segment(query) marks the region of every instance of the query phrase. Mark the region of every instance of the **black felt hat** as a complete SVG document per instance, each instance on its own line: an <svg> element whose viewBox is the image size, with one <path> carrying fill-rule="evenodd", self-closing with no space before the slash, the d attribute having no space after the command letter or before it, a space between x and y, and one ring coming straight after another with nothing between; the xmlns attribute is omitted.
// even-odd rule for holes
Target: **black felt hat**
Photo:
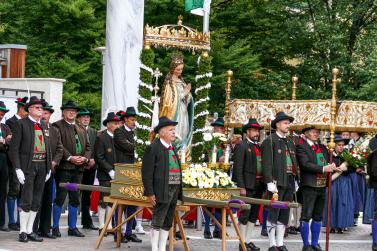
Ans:
<svg viewBox="0 0 377 251"><path fill-rule="evenodd" d="M135 109L132 105L131 107L127 107L126 112L123 112L121 116L122 120L125 117L133 117L137 116L137 114ZM121 110L120 112L122 112Z"/></svg>
<svg viewBox="0 0 377 251"><path fill-rule="evenodd" d="M68 101L64 104L62 105L60 109L62 110L67 109L74 109L78 111L80 111L80 109L76 104L74 101L70 100Z"/></svg>
<svg viewBox="0 0 377 251"><path fill-rule="evenodd" d="M283 112L278 112L276 115L274 120L272 120L271 125L272 128L275 129L276 129L276 124L281 121L286 120L290 120L288 121L293 122L294 120L294 118L290 116L289 116Z"/></svg>
<svg viewBox="0 0 377 251"><path fill-rule="evenodd" d="M41 99L43 107L43 110L46 110L50 112L50 113L54 113L54 111L53 106L49 105L50 104L46 101L44 100L46 99Z"/></svg>
<svg viewBox="0 0 377 251"><path fill-rule="evenodd" d="M343 141L346 146L349 142L351 140L349 139L343 138L341 135L335 135L334 140L335 143L341 142Z"/></svg>
<svg viewBox="0 0 377 251"><path fill-rule="evenodd" d="M93 114L91 111L86 108L82 108L84 109L79 109L81 110L77 113L77 117L88 115L88 116L92 116Z"/></svg>
<svg viewBox="0 0 377 251"><path fill-rule="evenodd" d="M5 103L2 101L0 101L0 111L4 111L6 114L9 110L8 108L7 110Z"/></svg>
<svg viewBox="0 0 377 251"><path fill-rule="evenodd" d="M304 125L304 127L301 131L302 135L303 134L308 131L314 129L316 129L316 127L312 125Z"/></svg>
<svg viewBox="0 0 377 251"><path fill-rule="evenodd" d="M243 132L246 132L248 129L253 128L259 129L263 129L263 126L259 124L255 118L249 118L249 119L248 123L244 124L242 130L243 128Z"/></svg>
<svg viewBox="0 0 377 251"><path fill-rule="evenodd" d="M28 111L29 107L33 105L40 104L43 106L44 103L43 100L42 100L35 96L31 96L33 97L30 97L29 102L26 103L25 106L24 105L26 111Z"/></svg>
<svg viewBox="0 0 377 251"><path fill-rule="evenodd" d="M113 121L121 122L120 121L122 120L113 112L111 112L107 114L107 118L103 121L103 125L106 126L107 126L107 123Z"/></svg>
<svg viewBox="0 0 377 251"><path fill-rule="evenodd" d="M176 126L179 123L177 122L169 119L165 116L159 118L159 122L157 126L154 128L154 132L157 133L158 133L161 128L172 125Z"/></svg>
<svg viewBox="0 0 377 251"><path fill-rule="evenodd" d="M211 122L211 126L225 126L225 123L223 118L221 117L217 118L212 124Z"/></svg>
<svg viewBox="0 0 377 251"><path fill-rule="evenodd" d="M19 104L17 105L25 106L27 102L28 98L28 96L27 98L26 96L22 98L20 97L16 99L15 103Z"/></svg>

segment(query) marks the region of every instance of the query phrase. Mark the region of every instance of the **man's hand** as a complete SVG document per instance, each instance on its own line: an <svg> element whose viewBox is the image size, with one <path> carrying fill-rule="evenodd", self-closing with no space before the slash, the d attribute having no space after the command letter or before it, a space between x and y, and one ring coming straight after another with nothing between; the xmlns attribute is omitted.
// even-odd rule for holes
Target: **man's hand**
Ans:
<svg viewBox="0 0 377 251"><path fill-rule="evenodd" d="M323 167L323 172L333 172L334 170L335 168L336 170L336 166L333 162L332 164L329 164Z"/></svg>
<svg viewBox="0 0 377 251"><path fill-rule="evenodd" d="M25 182L25 176L22 170L20 169L16 169L16 174L18 179L21 185L22 183L22 186Z"/></svg>
<svg viewBox="0 0 377 251"><path fill-rule="evenodd" d="M365 172L364 171L362 168L357 168L356 170L356 174L357 173L361 174Z"/></svg>
<svg viewBox="0 0 377 251"><path fill-rule="evenodd" d="M151 203L153 207L156 206L156 200L155 195L151 195L153 196L148 196L148 199L150 203Z"/></svg>
<svg viewBox="0 0 377 251"><path fill-rule="evenodd" d="M79 165L80 161L80 156L71 156L69 161L73 164L75 165Z"/></svg>
<svg viewBox="0 0 377 251"><path fill-rule="evenodd" d="M113 170L109 171L109 175L113 181L114 177L115 179L115 172L116 171Z"/></svg>
<svg viewBox="0 0 377 251"><path fill-rule="evenodd" d="M51 172L54 174L56 172L56 168L57 164L55 161L52 161L51 166Z"/></svg>
<svg viewBox="0 0 377 251"><path fill-rule="evenodd" d="M222 156L220 157L218 162L220 163L224 163L225 159L225 156Z"/></svg>
<svg viewBox="0 0 377 251"><path fill-rule="evenodd" d="M240 188L240 195L242 196L246 196L246 189L244 188Z"/></svg>
<svg viewBox="0 0 377 251"><path fill-rule="evenodd" d="M95 163L94 159L90 159L87 166L88 166L89 169L93 167L95 164Z"/></svg>
<svg viewBox="0 0 377 251"><path fill-rule="evenodd" d="M267 184L267 190L271 192L272 193L278 193L278 190L276 184L272 182L271 182Z"/></svg>

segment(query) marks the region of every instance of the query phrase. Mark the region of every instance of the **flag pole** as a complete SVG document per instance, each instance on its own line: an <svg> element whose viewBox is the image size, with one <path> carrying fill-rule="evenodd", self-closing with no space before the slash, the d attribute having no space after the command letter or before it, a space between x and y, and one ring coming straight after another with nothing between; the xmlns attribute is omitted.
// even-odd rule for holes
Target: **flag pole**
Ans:
<svg viewBox="0 0 377 251"><path fill-rule="evenodd" d="M330 152L329 150L330 158L330 164L334 163L333 162L333 152L335 147L334 138L335 131L336 113L336 93L337 76L339 72L339 69L335 68L333 68L332 73L332 91L331 112L330 133L330 141L329 146ZM330 228L331 206L332 181L332 173L328 173L328 183L327 204L327 214L326 235L326 251L329 251L329 246Z"/></svg>
<svg viewBox="0 0 377 251"><path fill-rule="evenodd" d="M210 15L209 11L205 10L204 9L203 22L203 33L208 33L209 31L209 13Z"/></svg>

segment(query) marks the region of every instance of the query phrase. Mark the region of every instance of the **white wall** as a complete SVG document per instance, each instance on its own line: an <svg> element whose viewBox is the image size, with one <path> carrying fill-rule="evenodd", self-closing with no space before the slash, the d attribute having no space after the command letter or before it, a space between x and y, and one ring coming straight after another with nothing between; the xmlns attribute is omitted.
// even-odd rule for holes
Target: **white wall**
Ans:
<svg viewBox="0 0 377 251"><path fill-rule="evenodd" d="M48 78L8 78L6 79L0 79L0 100L4 101L7 107L10 111L6 114L6 118L10 118L16 113L17 105L14 101L15 101L17 97L21 97L28 96L28 89L31 96L43 97L50 105L52 105L55 111L51 118L51 122L55 122L61 118L61 112L60 108L62 104L63 92L63 85L66 80L62 79ZM18 94L15 92L18 91ZM5 88L5 92L3 92Z"/></svg>

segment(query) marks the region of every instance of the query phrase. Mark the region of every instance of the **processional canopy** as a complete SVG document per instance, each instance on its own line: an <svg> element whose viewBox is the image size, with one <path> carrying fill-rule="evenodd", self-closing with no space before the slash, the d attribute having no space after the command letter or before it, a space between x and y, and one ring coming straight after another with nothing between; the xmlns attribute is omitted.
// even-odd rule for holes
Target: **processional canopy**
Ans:
<svg viewBox="0 0 377 251"><path fill-rule="evenodd" d="M331 118L331 100L261 100L239 99L232 99L230 106L230 116L229 121L230 127L241 127L249 117L256 118L265 128L269 128L271 120L277 112L282 111L295 118L290 129L296 130L300 130L307 125L313 125L320 129L329 130ZM355 101L338 101L335 124L336 131L377 132L377 103L373 102Z"/></svg>
<svg viewBox="0 0 377 251"><path fill-rule="evenodd" d="M144 37L144 47L149 48L152 46L156 48L161 47L168 48L172 48L185 49L193 52L198 51L210 51L210 33L205 33L199 32L195 29L189 27L182 24L183 17L181 15L178 17L178 21L177 25L164 25L156 27L147 25L145 26Z"/></svg>

